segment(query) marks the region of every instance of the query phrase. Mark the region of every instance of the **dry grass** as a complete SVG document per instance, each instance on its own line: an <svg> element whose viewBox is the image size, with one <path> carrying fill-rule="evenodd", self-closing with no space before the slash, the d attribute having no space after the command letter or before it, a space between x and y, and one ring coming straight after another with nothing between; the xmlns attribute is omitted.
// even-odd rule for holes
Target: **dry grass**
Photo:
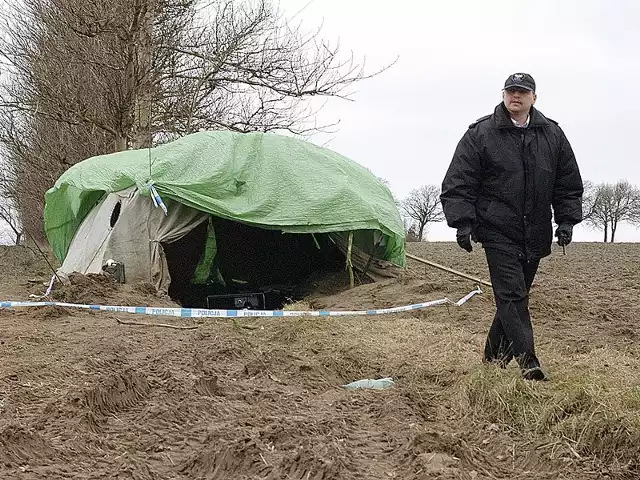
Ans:
<svg viewBox="0 0 640 480"><path fill-rule="evenodd" d="M629 354L608 348L594 350L587 354L561 354L556 344L546 344L539 352L550 375L550 381L537 383L523 381L515 364L504 370L479 363L484 334L470 334L467 329L428 319L384 317L365 323L355 318L319 318L280 319L268 328L272 342L334 373L334 386L363 378L393 377L396 383L390 394L395 406L406 405L419 422L456 425L456 455L464 457L467 465L478 466L500 454L513 443L514 455L519 455L523 471L531 470L528 462L534 462L539 469L543 458L550 462L545 468L557 468L563 464L568 470L597 471L604 465L618 473L614 478L630 478L640 467L640 380L640 360ZM501 432L497 441L494 428ZM483 447L466 447L475 443ZM518 447L526 450L516 454ZM455 310L450 318L456 320Z"/></svg>
<svg viewBox="0 0 640 480"><path fill-rule="evenodd" d="M313 309L307 301L299 300L300 301L296 301L289 303L285 304L282 309L284 310L293 311L312 311Z"/></svg>
<svg viewBox="0 0 640 480"><path fill-rule="evenodd" d="M640 459L640 390L638 374L639 361L605 348L583 356L564 357L549 353L547 357L553 367L553 376L549 382L535 383L523 381L515 368L504 370L487 366L478 367L461 385L461 408L468 411L470 416L477 421L501 424L516 434L526 436L537 442L560 442L565 444L576 457L597 457L599 461L632 464Z"/></svg>

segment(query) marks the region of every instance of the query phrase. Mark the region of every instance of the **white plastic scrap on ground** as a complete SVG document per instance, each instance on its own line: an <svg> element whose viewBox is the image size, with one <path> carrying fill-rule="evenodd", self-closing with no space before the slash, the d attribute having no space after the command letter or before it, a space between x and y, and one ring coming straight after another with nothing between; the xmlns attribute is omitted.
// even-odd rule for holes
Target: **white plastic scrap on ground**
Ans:
<svg viewBox="0 0 640 480"><path fill-rule="evenodd" d="M341 387L349 390L360 389L385 389L390 387L394 385L394 380L390 377L384 377L386 378L374 379L364 379L352 382Z"/></svg>

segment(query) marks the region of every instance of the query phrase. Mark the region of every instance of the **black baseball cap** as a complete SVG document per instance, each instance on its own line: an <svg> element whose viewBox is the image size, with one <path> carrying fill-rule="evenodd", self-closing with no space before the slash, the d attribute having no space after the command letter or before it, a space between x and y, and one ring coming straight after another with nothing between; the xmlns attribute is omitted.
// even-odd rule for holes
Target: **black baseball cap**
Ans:
<svg viewBox="0 0 640 480"><path fill-rule="evenodd" d="M504 85L504 89L513 88L523 88L535 92L536 87L535 82L532 76L526 73L514 73L507 78Z"/></svg>

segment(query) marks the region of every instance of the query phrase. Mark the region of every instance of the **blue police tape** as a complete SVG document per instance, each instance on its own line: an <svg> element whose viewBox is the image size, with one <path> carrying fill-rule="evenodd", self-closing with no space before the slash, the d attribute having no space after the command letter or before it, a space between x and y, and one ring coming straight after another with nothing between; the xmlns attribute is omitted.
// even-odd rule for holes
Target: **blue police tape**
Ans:
<svg viewBox="0 0 640 480"><path fill-rule="evenodd" d="M9 301L0 302L0 308L40 307L52 306L124 313L191 318L220 318L243 317L290 317L313 316L352 316L379 315L409 311L446 304L461 306L476 294L481 294L482 290L478 288L456 302L451 301L447 298L409 305L374 310L340 311L319 310L311 311L277 310L242 310L174 308L150 307L119 306L90 305L45 301L31 302Z"/></svg>

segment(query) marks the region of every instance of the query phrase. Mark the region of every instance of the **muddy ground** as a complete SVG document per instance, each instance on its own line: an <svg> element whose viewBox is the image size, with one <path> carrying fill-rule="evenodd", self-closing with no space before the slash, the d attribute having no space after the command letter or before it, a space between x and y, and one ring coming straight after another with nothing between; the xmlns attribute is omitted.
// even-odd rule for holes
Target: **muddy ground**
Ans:
<svg viewBox="0 0 640 480"><path fill-rule="evenodd" d="M442 307L379 317L183 320L52 308L0 310L0 478L251 479L329 480L334 479L553 479L640 478L635 462L589 455L564 440L526 434L468 408L468 383L479 370L484 336L493 316L492 296L487 292L461 307ZM640 384L638 308L640 245L577 244L544 260L533 288L531 306L540 357L552 381L525 388L548 389L569 370L593 371L606 377L622 376L631 389ZM473 283L412 262L405 278L378 284L370 284L342 293L309 297L306 307L338 309L380 308L448 297L455 300L476 287ZM0 247L0 299L26 299L30 293L42 293L49 276L46 265L29 251L18 247ZM155 297L145 286L123 288L89 277L56 294L61 300L170 306L171 301ZM468 255L449 244L410 244L409 252L486 279L487 273L481 250ZM386 391L347 391L340 386L357 379L392 376L397 383ZM118 320L166 323L197 328L183 330L121 324ZM589 358L612 358L594 365ZM510 368L514 383L518 381L515 367Z"/></svg>

